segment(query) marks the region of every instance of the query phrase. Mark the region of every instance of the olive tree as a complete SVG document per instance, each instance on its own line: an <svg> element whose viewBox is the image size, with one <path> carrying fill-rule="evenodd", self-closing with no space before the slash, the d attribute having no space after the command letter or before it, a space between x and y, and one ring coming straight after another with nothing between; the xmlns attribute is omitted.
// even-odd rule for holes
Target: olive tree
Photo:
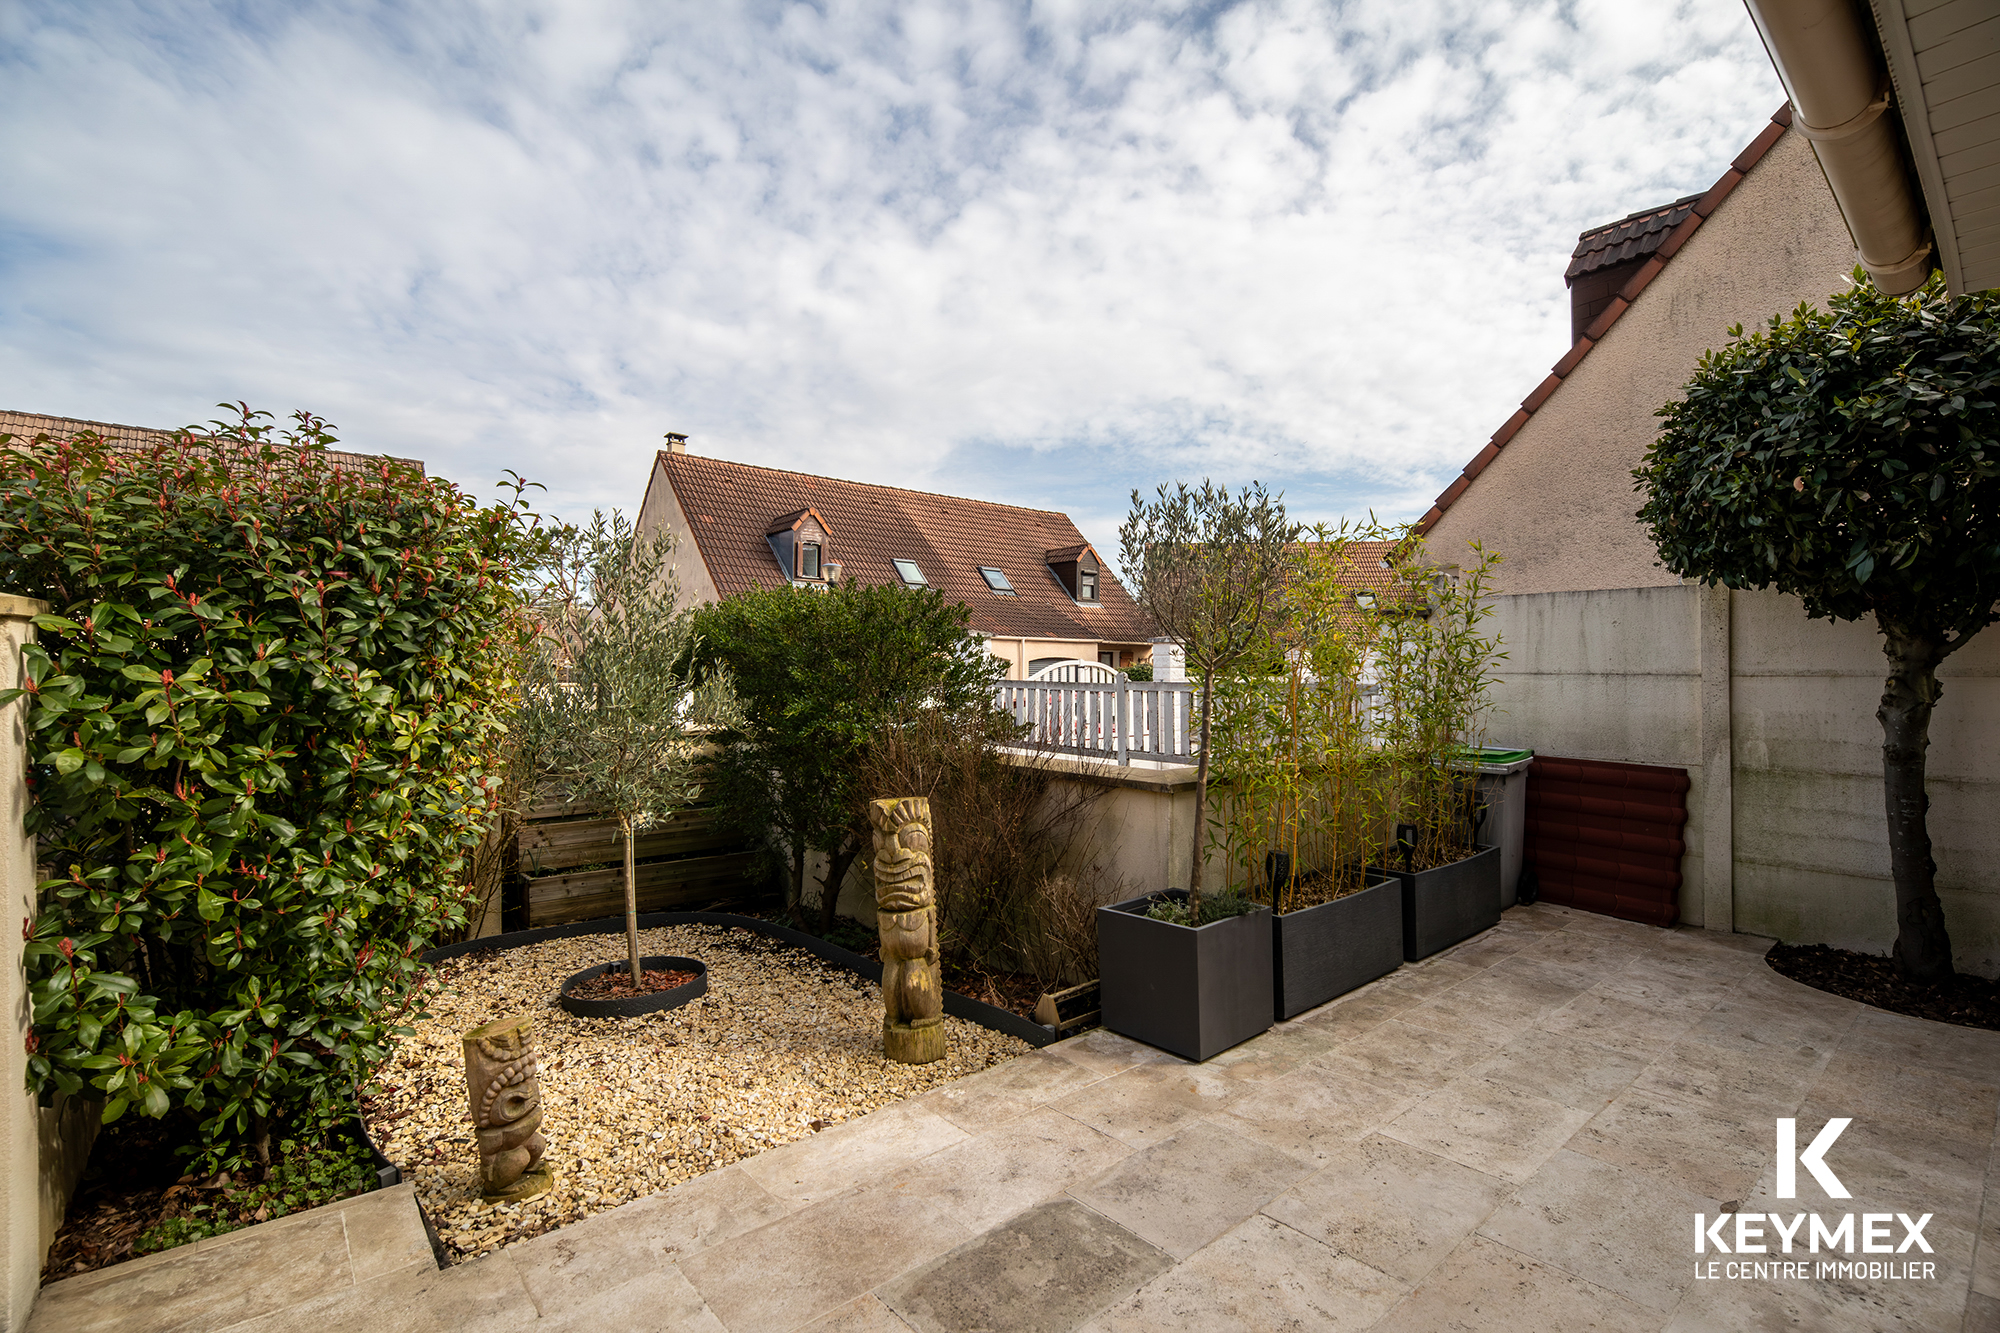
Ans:
<svg viewBox="0 0 2000 1333"><path fill-rule="evenodd" d="M1188 669L1199 681L1200 731L1188 906L1188 924L1201 925L1202 851L1205 838L1212 710L1217 679L1266 647L1280 607L1288 551L1301 529L1288 520L1282 500L1254 481L1235 495L1204 480L1198 491L1178 482L1172 491L1162 484L1150 502L1134 489L1131 510L1120 531L1122 565L1135 602L1184 649Z"/></svg>
<svg viewBox="0 0 2000 1333"><path fill-rule="evenodd" d="M1952 974L1951 946L1938 896L1927 820L1926 757L1940 663L1995 619L2000 579L2000 305L1989 293L1953 298L1938 279L1903 299L1881 295L1857 274L1853 288L1748 335L1736 326L1726 347L1707 353L1680 396L1660 411L1666 424L1635 475L1646 499L1639 513L1670 570L1731 588L1774 588L1799 597L1810 617L1848 620L1873 615L1890 665L1877 716L1882 727L1885 807L1899 930L1894 955L1903 976L1932 984Z"/></svg>
<svg viewBox="0 0 2000 1333"><path fill-rule="evenodd" d="M639 539L625 517L595 513L588 527L564 529L559 535L558 577L564 593L544 603L543 645L517 720L520 745L538 771L539 789L566 803L606 809L616 816L623 839L628 962L635 992L643 985L638 942L635 855L636 836L699 799L702 786L699 768L707 727L733 720L733 699L726 674L707 673L697 682L691 668L696 642L692 613L678 608L678 583L670 562L675 545L670 533Z"/></svg>

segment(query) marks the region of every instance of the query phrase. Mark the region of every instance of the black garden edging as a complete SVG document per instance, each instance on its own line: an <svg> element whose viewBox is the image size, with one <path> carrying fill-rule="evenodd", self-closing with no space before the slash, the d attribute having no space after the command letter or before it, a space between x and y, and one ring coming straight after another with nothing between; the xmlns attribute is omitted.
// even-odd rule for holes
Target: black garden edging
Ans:
<svg viewBox="0 0 2000 1333"><path fill-rule="evenodd" d="M565 1011L575 1016L593 1018L634 1016L677 1008L707 993L707 967L700 960L677 956L648 956L639 960L642 971L683 971L695 973L695 980L665 991L602 999L580 997L570 994L578 984L611 971L628 968L630 960L621 960L590 967L568 977L559 990L558 1002Z"/></svg>
<svg viewBox="0 0 2000 1333"><path fill-rule="evenodd" d="M881 977L881 964L814 936L761 919L724 912L665 912L641 914L638 918L639 929L694 924L741 928L813 954L822 960L878 983ZM623 932L623 918L605 918L493 935L441 946L419 955L422 962L433 963L485 951L500 951L553 939ZM1046 1028L1017 1014L947 990L943 997L945 1013L1021 1039L1037 1048L1052 1044L1058 1038Z"/></svg>

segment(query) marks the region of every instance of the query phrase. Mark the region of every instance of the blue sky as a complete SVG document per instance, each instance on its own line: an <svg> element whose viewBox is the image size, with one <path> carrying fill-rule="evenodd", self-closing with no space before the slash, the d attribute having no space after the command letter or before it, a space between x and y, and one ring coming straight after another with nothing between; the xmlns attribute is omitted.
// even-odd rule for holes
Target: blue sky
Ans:
<svg viewBox="0 0 2000 1333"><path fill-rule="evenodd" d="M685 431L699 453L1070 511L1100 547L1112 546L1130 489L1176 478L1266 481L1304 518L1415 517L1568 345L1564 263L1580 228L1707 187L1783 99L1739 0L1686 3L1118 3L690 4L573 0L549 4L39 4L1 6L0 407L149 425L205 421L219 399L328 416L350 447L411 456L482 492L508 467L548 484L553 513L637 504L663 431Z"/></svg>

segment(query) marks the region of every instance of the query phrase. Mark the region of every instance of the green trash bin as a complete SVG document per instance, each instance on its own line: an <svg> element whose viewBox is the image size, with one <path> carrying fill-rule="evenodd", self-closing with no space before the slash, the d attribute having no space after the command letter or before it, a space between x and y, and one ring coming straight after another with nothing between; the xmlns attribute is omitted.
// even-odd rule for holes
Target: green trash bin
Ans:
<svg viewBox="0 0 2000 1333"><path fill-rule="evenodd" d="M1503 908L1514 906L1524 858L1527 773L1534 753L1530 748L1484 747L1465 751L1462 770L1476 773L1477 799L1487 807L1487 813L1478 840L1501 849L1501 899Z"/></svg>

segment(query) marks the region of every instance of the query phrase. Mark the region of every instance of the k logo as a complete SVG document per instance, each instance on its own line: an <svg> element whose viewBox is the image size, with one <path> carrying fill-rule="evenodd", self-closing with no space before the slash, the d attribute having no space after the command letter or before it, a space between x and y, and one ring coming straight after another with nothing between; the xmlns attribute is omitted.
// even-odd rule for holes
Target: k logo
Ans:
<svg viewBox="0 0 2000 1333"><path fill-rule="evenodd" d="M1782 1199L1796 1199L1796 1167L1803 1164L1829 1198L1850 1199L1850 1193L1823 1161L1826 1152L1852 1122L1851 1118L1830 1118L1804 1152L1796 1150L1796 1118L1776 1119L1776 1152L1775 1197Z"/></svg>

